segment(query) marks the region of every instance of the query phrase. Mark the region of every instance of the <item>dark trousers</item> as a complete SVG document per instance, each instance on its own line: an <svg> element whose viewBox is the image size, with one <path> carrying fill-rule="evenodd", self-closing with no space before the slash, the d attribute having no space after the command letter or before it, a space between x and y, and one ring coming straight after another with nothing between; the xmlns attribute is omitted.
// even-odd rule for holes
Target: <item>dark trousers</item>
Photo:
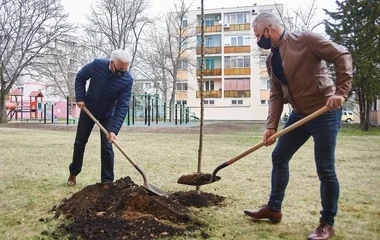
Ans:
<svg viewBox="0 0 380 240"><path fill-rule="evenodd" d="M268 207L275 211L280 211L285 194L285 190L289 180L289 162L295 152L312 136L314 140L314 155L317 173L320 181L320 192L322 208L320 222L326 223L333 226L338 207L339 189L339 184L335 170L335 151L337 134L341 123L341 109L328 112L316 118L279 138L276 146L272 154L272 165L271 192ZM285 127L301 119L303 116L292 112L286 122Z"/></svg>
<svg viewBox="0 0 380 240"><path fill-rule="evenodd" d="M82 168L85 149L87 143L90 135L95 123L84 111L81 111L79 119L75 141L74 145L74 149L72 162L69 167L70 173L71 175L76 176L80 173ZM106 135L100 130L101 146L101 182L112 182L114 179L114 152L111 143L107 139ZM100 121L100 122L106 129L109 122L109 118L105 119Z"/></svg>

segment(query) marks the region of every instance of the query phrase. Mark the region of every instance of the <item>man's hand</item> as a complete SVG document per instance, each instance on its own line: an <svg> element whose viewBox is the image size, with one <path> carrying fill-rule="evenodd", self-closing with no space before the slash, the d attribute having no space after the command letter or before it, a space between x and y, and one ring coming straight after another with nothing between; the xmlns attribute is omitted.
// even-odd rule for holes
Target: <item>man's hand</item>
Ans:
<svg viewBox="0 0 380 240"><path fill-rule="evenodd" d="M330 97L329 97L327 101L326 106L330 108L331 110L335 110L341 108L345 100L346 99L342 96L334 95Z"/></svg>
<svg viewBox="0 0 380 240"><path fill-rule="evenodd" d="M77 106L81 109L83 108L84 105L85 107L85 102L81 101L82 102L77 102Z"/></svg>
<svg viewBox="0 0 380 240"><path fill-rule="evenodd" d="M276 130L274 129L266 129L264 132L263 141L265 145L265 146L269 146L275 143L276 141L277 140L270 137L276 133Z"/></svg>
<svg viewBox="0 0 380 240"><path fill-rule="evenodd" d="M115 139L116 141L116 134L112 132L109 132L107 138L110 143L112 143Z"/></svg>

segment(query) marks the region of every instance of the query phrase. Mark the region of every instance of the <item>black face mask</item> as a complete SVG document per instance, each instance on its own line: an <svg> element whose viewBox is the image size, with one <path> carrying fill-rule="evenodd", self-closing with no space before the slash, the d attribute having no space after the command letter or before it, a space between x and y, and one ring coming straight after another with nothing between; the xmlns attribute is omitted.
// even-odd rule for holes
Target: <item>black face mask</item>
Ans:
<svg viewBox="0 0 380 240"><path fill-rule="evenodd" d="M114 69L113 74L115 76L119 76L117 77L123 76L126 71L123 71L116 69L115 65L111 62L113 66Z"/></svg>
<svg viewBox="0 0 380 240"><path fill-rule="evenodd" d="M258 40L257 45L261 48L266 49L270 49L271 47L271 39L269 38L265 38L264 34L262 34L262 37L261 35L259 42Z"/></svg>
<svg viewBox="0 0 380 240"><path fill-rule="evenodd" d="M264 34L265 34L266 29L265 27L264 31L259 40L257 43L257 45L261 48L266 49L270 49L271 47L271 39L269 38L265 38ZM270 24L269 28L271 26Z"/></svg>
<svg viewBox="0 0 380 240"><path fill-rule="evenodd" d="M116 69L115 68L114 75L119 77L125 75L123 74L127 71L123 71Z"/></svg>

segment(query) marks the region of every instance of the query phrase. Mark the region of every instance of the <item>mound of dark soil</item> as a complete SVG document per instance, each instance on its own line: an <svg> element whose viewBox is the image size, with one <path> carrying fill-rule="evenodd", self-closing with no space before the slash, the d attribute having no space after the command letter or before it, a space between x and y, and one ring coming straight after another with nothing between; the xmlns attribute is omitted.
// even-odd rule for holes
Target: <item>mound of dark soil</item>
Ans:
<svg viewBox="0 0 380 240"><path fill-rule="evenodd" d="M185 206L190 207L196 207L198 208L203 207L220 206L220 204L224 201L225 197L220 196L209 193L205 193L205 192L198 193L195 191L191 191L187 192L178 192L174 193L168 198L174 202L177 202Z"/></svg>
<svg viewBox="0 0 380 240"><path fill-rule="evenodd" d="M93 185L88 186L73 195L68 199L64 199L60 205L54 209L56 212L56 218L62 215L72 220L69 224L61 226L64 230L75 238L92 239L151 239L160 238L168 236L188 234L193 230L202 226L191 219L190 214L189 206L200 207L206 207L218 205L225 199L223 197L208 193L198 193L194 191L173 193L168 197L158 196L149 194L144 188L135 184L128 176L113 183L105 184L98 183ZM203 233L202 236L208 236Z"/></svg>

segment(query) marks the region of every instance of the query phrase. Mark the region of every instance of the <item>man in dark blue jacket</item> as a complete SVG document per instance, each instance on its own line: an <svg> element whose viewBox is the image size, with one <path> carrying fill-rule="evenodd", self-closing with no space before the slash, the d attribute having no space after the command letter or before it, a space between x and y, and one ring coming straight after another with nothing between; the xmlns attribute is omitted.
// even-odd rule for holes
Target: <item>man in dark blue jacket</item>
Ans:
<svg viewBox="0 0 380 240"><path fill-rule="evenodd" d="M107 136L101 132L101 182L113 182L114 178L114 154L112 146L112 142L116 137L122 125L128 110L133 82L133 78L128 71L130 60L129 54L123 50L114 50L111 54L110 59L96 59L86 65L77 73L75 81L75 87L76 101L79 108L86 106L88 109L108 131ZM70 187L76 184L76 177L81 171L83 163L83 158L86 144L95 123L84 111L81 111L78 124L74 147L73 157L72 162L69 167L70 174L67 183ZM86 90L86 82L90 79L87 91Z"/></svg>

